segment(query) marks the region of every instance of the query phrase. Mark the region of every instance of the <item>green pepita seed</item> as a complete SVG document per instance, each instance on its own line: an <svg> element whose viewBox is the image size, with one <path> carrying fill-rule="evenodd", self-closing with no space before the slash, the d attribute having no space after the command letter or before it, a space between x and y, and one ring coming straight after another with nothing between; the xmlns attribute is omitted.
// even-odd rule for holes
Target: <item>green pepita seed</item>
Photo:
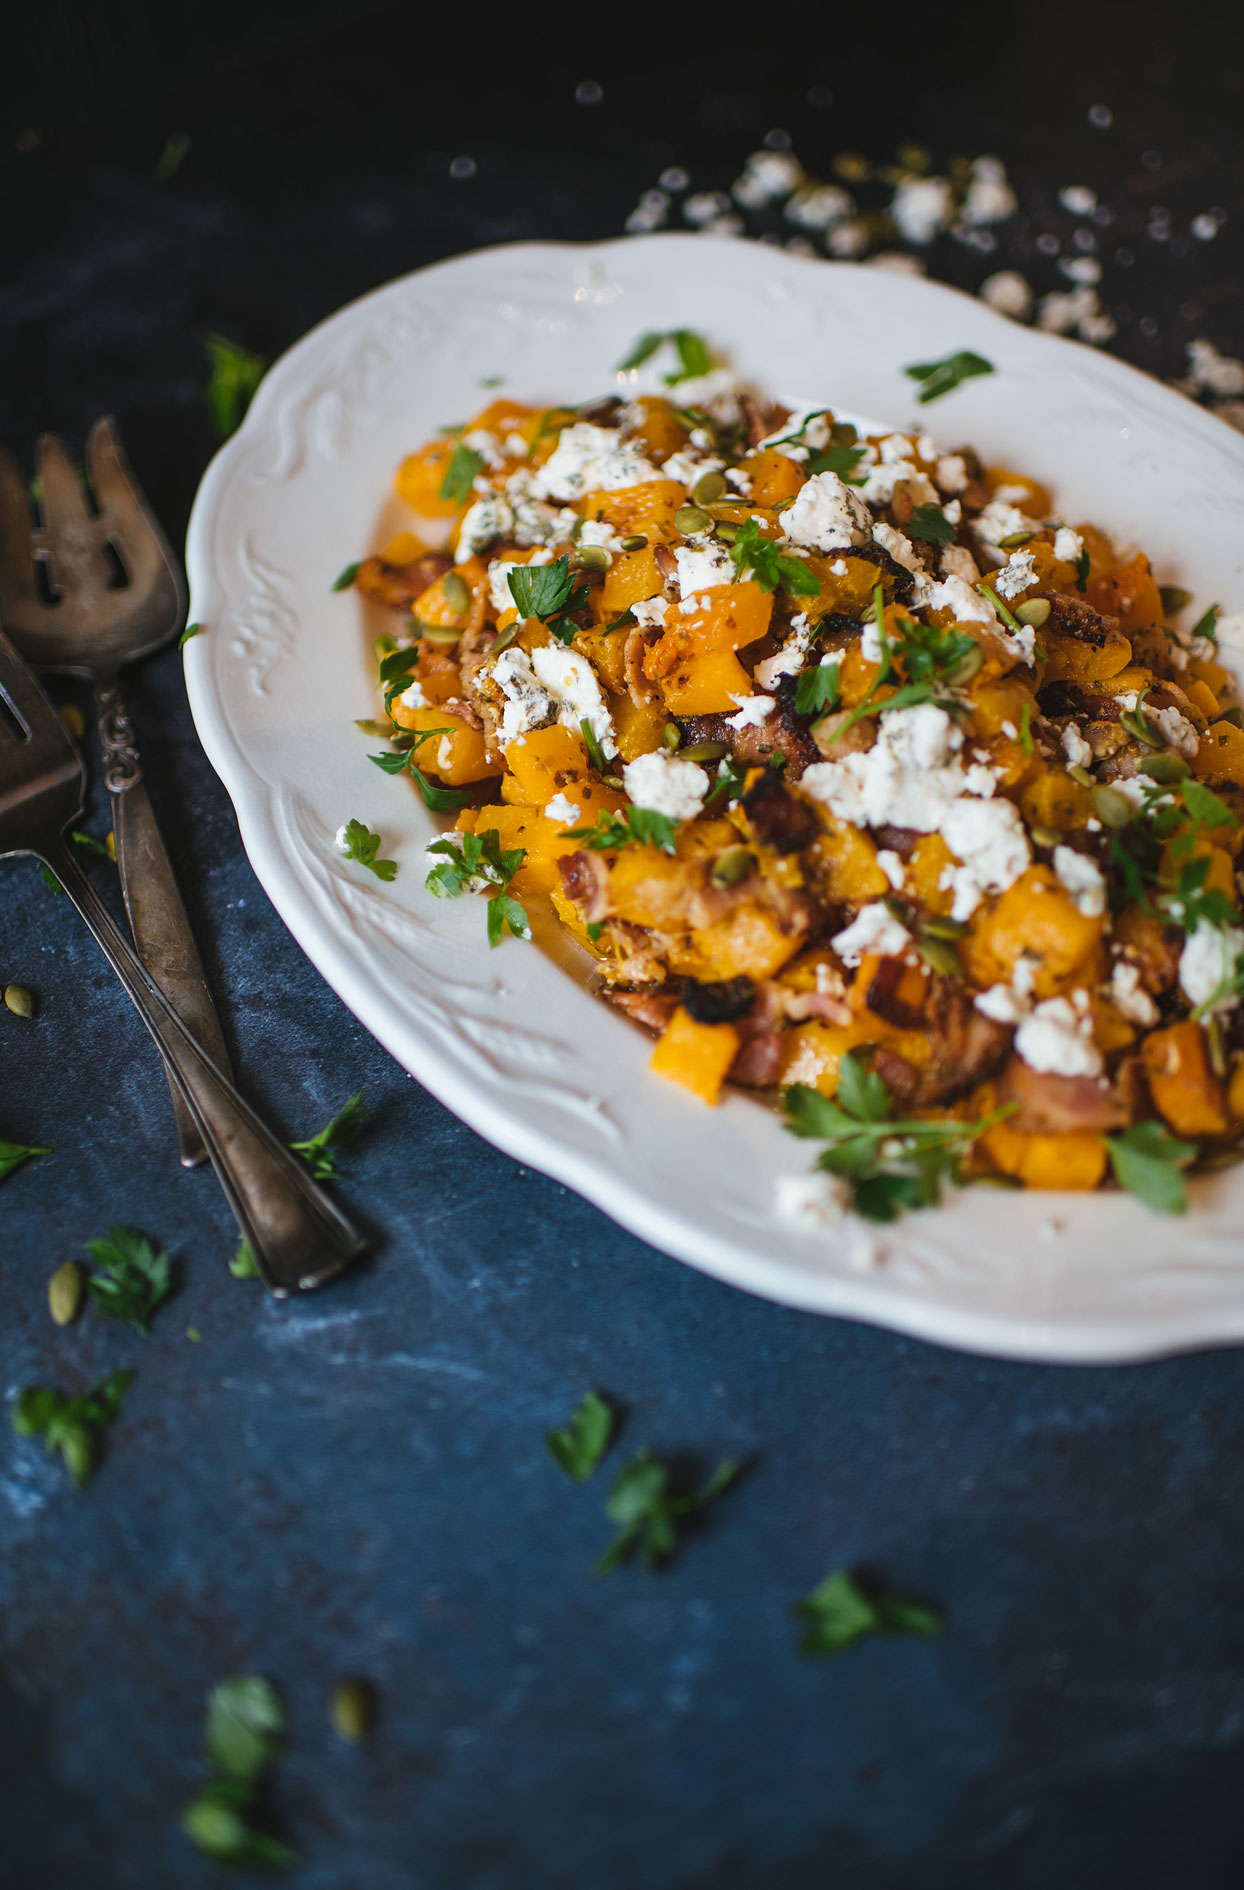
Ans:
<svg viewBox="0 0 1244 1890"><path fill-rule="evenodd" d="M448 646L455 645L461 640L463 633L462 627L455 625L437 626L420 623L419 632L422 639L430 644L438 646Z"/></svg>
<svg viewBox="0 0 1244 1890"><path fill-rule="evenodd" d="M1226 1046L1222 1016L1214 1012L1205 1021L1206 1038L1210 1064L1215 1074L1220 1077L1225 1076L1227 1068Z"/></svg>
<svg viewBox="0 0 1244 1890"><path fill-rule="evenodd" d="M727 544L733 544L737 537L739 527L732 521L723 521L716 525L715 535Z"/></svg>
<svg viewBox="0 0 1244 1890"><path fill-rule="evenodd" d="M1017 548L1030 542L1034 535L1033 532L1024 530L1010 533L997 542L1000 549L1009 550Z"/></svg>
<svg viewBox="0 0 1244 1890"><path fill-rule="evenodd" d="M1225 1169L1237 1165L1244 1160L1244 1149L1237 1145L1212 1150L1200 1156L1195 1164L1196 1171L1212 1171Z"/></svg>
<svg viewBox="0 0 1244 1890"><path fill-rule="evenodd" d="M355 720L354 726L369 737L380 739L388 739L393 733L393 724L375 719L366 718Z"/></svg>
<svg viewBox="0 0 1244 1890"><path fill-rule="evenodd" d="M894 893L884 895L882 902L889 913L896 921L905 926L910 926L913 915L913 909L909 902Z"/></svg>
<svg viewBox="0 0 1244 1890"><path fill-rule="evenodd" d="M921 934L949 940L956 940L968 936L970 928L967 922L946 917L931 916L922 921Z"/></svg>
<svg viewBox="0 0 1244 1890"><path fill-rule="evenodd" d="M601 572L608 570L611 560L608 552L601 546L581 546L573 559L575 568L582 571Z"/></svg>
<svg viewBox="0 0 1244 1890"><path fill-rule="evenodd" d="M668 751L675 751L681 746L682 734L677 724L673 722L667 722L664 726L661 739L662 747Z"/></svg>
<svg viewBox="0 0 1244 1890"><path fill-rule="evenodd" d="M647 548L648 541L645 534L630 534L620 539L621 549L625 552L632 552Z"/></svg>
<svg viewBox="0 0 1244 1890"><path fill-rule="evenodd" d="M1226 722L1235 727L1244 729L1244 709L1237 706L1230 706L1215 718L1215 726L1221 722Z"/></svg>
<svg viewBox="0 0 1244 1890"><path fill-rule="evenodd" d="M945 673L945 680L951 687L964 687L980 672L984 662L984 651L980 645L976 643L959 661L953 668Z"/></svg>
<svg viewBox="0 0 1244 1890"><path fill-rule="evenodd" d="M702 762L720 759L729 752L728 744L722 741L713 741L709 740L690 745L680 751L680 758L687 761Z"/></svg>
<svg viewBox="0 0 1244 1890"><path fill-rule="evenodd" d="M957 947L950 941L922 932L915 941L917 951L926 964L935 972L948 977L962 976L963 967Z"/></svg>
<svg viewBox="0 0 1244 1890"><path fill-rule="evenodd" d="M459 573L452 571L443 576L441 587L446 602L452 610L460 614L465 613L469 608L471 601L471 591L466 581Z"/></svg>
<svg viewBox="0 0 1244 1890"><path fill-rule="evenodd" d="M858 432L854 424L842 422L833 424L830 431L831 444L838 447L852 447L858 442Z"/></svg>
<svg viewBox="0 0 1244 1890"><path fill-rule="evenodd" d="M17 1016L28 1019L34 1015L34 1001L30 992L24 987L11 983L4 989L4 1001L8 1009Z"/></svg>
<svg viewBox="0 0 1244 1890"><path fill-rule="evenodd" d="M1141 758L1137 765L1138 771L1160 783L1172 783L1186 778L1190 772L1189 765L1182 757L1170 754L1150 754Z"/></svg>
<svg viewBox="0 0 1244 1890"><path fill-rule="evenodd" d="M68 1261L56 1269L48 1282L47 1297L50 1315L56 1326L63 1327L72 1322L81 1307L84 1285L83 1270L77 1262Z"/></svg>
<svg viewBox="0 0 1244 1890"><path fill-rule="evenodd" d="M499 653L514 643L523 626L523 619L514 619L497 634L493 648L495 653Z"/></svg>
<svg viewBox="0 0 1244 1890"><path fill-rule="evenodd" d="M1070 764L1066 770L1069 776L1083 786L1090 787L1094 786L1094 777L1088 769L1079 764Z"/></svg>
<svg viewBox="0 0 1244 1890"><path fill-rule="evenodd" d="M1159 594L1164 614L1168 616L1176 614L1186 608L1192 600L1192 594L1182 587L1171 585L1159 586Z"/></svg>
<svg viewBox="0 0 1244 1890"><path fill-rule="evenodd" d="M691 535L709 530L714 525L710 514L698 505L683 505L675 512L673 521L677 530L685 536Z"/></svg>
<svg viewBox="0 0 1244 1890"><path fill-rule="evenodd" d="M698 506L704 507L721 500L726 490L726 483L721 471L712 470L702 475L693 488L693 499Z"/></svg>
<svg viewBox="0 0 1244 1890"><path fill-rule="evenodd" d="M1019 603L1014 612L1017 620L1034 628L1042 626L1049 620L1051 605L1048 599L1035 598Z"/></svg>
<svg viewBox="0 0 1244 1890"><path fill-rule="evenodd" d="M604 773L601 777L602 783L618 791L625 791L625 782L623 777L615 773Z"/></svg>
<svg viewBox="0 0 1244 1890"><path fill-rule="evenodd" d="M1161 746L1160 740L1154 733L1141 710L1137 709L1123 711L1119 718L1120 724L1133 738L1149 748L1156 749Z"/></svg>
<svg viewBox="0 0 1244 1890"><path fill-rule="evenodd" d="M715 886L724 887L735 885L747 878L756 866L755 856L744 846L735 846L727 849L718 855L710 870L709 879Z"/></svg>
<svg viewBox="0 0 1244 1890"><path fill-rule="evenodd" d="M1029 831L1032 841L1037 845L1044 848L1051 848L1061 843L1063 836L1058 830L1042 825L1031 825Z"/></svg>
<svg viewBox="0 0 1244 1890"><path fill-rule="evenodd" d="M365 1679L351 1677L342 1680L334 1690L330 1706L330 1715L333 1727L340 1739L355 1744L366 1736L375 1720L376 1694L373 1684Z"/></svg>
<svg viewBox="0 0 1244 1890"><path fill-rule="evenodd" d="M1133 810L1131 801L1117 789L1104 784L1094 787L1091 798L1094 812L1106 827L1116 829L1127 825L1131 818Z"/></svg>
<svg viewBox="0 0 1244 1890"><path fill-rule="evenodd" d="M386 634L381 634L374 639L373 647L377 663L389 655L395 652L398 646L394 638Z"/></svg>

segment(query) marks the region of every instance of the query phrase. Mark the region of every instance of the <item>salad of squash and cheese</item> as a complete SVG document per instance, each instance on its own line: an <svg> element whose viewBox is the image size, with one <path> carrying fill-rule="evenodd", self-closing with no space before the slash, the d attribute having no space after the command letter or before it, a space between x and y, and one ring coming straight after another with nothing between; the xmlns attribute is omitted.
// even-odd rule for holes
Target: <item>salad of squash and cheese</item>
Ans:
<svg viewBox="0 0 1244 1890"><path fill-rule="evenodd" d="M825 406L789 410L737 382L687 331L646 339L617 376L622 392L571 409L497 400L406 458L395 479L413 526L345 576L396 619L378 644L386 720L360 725L391 740L377 765L412 776L428 805L457 819L429 851L431 892L485 894L490 939L530 935L528 907L545 901L595 962L602 996L657 1037L651 1067L713 1104L727 1082L781 1094L790 1127L823 1143L820 1187L879 1218L937 1198L945 1178L1085 1190L1113 1180L1161 1209L1183 1206L1185 1168L1229 1161L1244 1127L1244 931L1235 869L1244 815L1244 720L1215 647L1216 608L1179 630L1189 595L1158 585L1143 550L1120 552L1100 528L1064 521L1041 483L920 433L862 432ZM673 367L660 394L636 392L639 362L666 349Z"/></svg>

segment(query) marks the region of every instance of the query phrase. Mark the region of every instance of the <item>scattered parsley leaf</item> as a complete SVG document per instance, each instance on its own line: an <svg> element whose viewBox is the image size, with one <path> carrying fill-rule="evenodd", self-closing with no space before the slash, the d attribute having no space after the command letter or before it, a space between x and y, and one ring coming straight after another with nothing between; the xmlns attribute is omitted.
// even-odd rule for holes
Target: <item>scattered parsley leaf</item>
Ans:
<svg viewBox="0 0 1244 1890"><path fill-rule="evenodd" d="M598 941L603 931L604 921L597 921L595 922L588 922L585 927L588 938L594 943Z"/></svg>
<svg viewBox="0 0 1244 1890"><path fill-rule="evenodd" d="M76 1485L81 1489L94 1470L98 1453L98 1433L113 1422L135 1373L130 1370L115 1371L91 1391L79 1397L69 1397L47 1387L27 1387L20 1390L13 1414L13 1426L19 1436L44 1436L48 1453L58 1450Z"/></svg>
<svg viewBox="0 0 1244 1890"><path fill-rule="evenodd" d="M672 1558L678 1546L678 1526L682 1519L712 1503L732 1481L738 1469L734 1460L724 1460L702 1490L679 1496L670 1493L671 1468L642 1449L631 1463L618 1472L604 1508L608 1517L620 1526L618 1536L596 1563L596 1574L608 1573L636 1550L650 1570Z"/></svg>
<svg viewBox="0 0 1244 1890"><path fill-rule="evenodd" d="M429 871L424 886L436 896L449 899L470 892L491 892L488 900L487 933L491 947L500 943L507 927L514 936L529 941L532 929L524 908L508 894L509 884L527 856L525 848L501 849L499 830L492 828L479 835L462 831L457 842L447 838L428 846L426 853L445 857Z"/></svg>
<svg viewBox="0 0 1244 1890"><path fill-rule="evenodd" d="M1087 548L1083 548L1075 561L1076 567L1076 586L1078 593L1085 594L1091 566L1090 554Z"/></svg>
<svg viewBox="0 0 1244 1890"><path fill-rule="evenodd" d="M718 776L705 798L701 812L707 814L722 800L728 806L738 800L744 787L746 772L745 766L727 757L719 765Z"/></svg>
<svg viewBox="0 0 1244 1890"><path fill-rule="evenodd" d="M805 463L804 470L811 476L824 472L832 472L849 484L859 484L864 482L852 479L851 475L866 452L866 447L855 445L832 445L821 452L811 455Z"/></svg>
<svg viewBox="0 0 1244 1890"><path fill-rule="evenodd" d="M629 372L643 365L654 356L667 341L673 345L679 360L679 372L664 375L665 384L672 386L684 379L702 377L712 371L712 361L707 346L699 335L689 329L676 329L669 331L649 331L641 336L625 359L618 364L617 373Z"/></svg>
<svg viewBox="0 0 1244 1890"><path fill-rule="evenodd" d="M608 1449L614 1428L614 1412L609 1403L595 1390L587 1393L564 1427L547 1433L546 1447L555 1464L574 1482L582 1483L592 1475Z"/></svg>
<svg viewBox="0 0 1244 1890"><path fill-rule="evenodd" d="M189 641L201 633L203 624L197 622L186 625L179 639L179 648L185 648Z"/></svg>
<svg viewBox="0 0 1244 1890"><path fill-rule="evenodd" d="M1200 924L1222 926L1238 921L1239 915L1235 904L1218 888L1206 888L1205 883L1211 863L1207 855L1183 860L1175 886L1160 894L1156 903L1190 934Z"/></svg>
<svg viewBox="0 0 1244 1890"><path fill-rule="evenodd" d="M1134 1125L1123 1133L1104 1138L1115 1177L1120 1186L1135 1195L1154 1211L1179 1214L1187 1210L1186 1184L1182 1171L1197 1155L1197 1144L1177 1140L1155 1121L1145 1121Z"/></svg>
<svg viewBox="0 0 1244 1890"><path fill-rule="evenodd" d="M798 1650L806 1657L834 1656L846 1650L871 1633L910 1634L932 1639L941 1633L941 1618L934 1609L911 1601L869 1592L849 1569L840 1569L827 1577L791 1610L804 1624Z"/></svg>
<svg viewBox="0 0 1244 1890"><path fill-rule="evenodd" d="M982 357L968 350L959 350L935 362L908 365L904 370L907 376L922 383L922 391L917 395L918 404L925 404L946 394L968 379L995 372L993 365Z"/></svg>
<svg viewBox="0 0 1244 1890"><path fill-rule="evenodd" d="M206 1756L215 1769L181 1816L181 1829L197 1848L215 1861L243 1869L276 1870L289 1868L296 1859L290 1846L267 1829L262 1817L261 1795L264 1778L280 1753L285 1723L284 1708L272 1684L259 1676L236 1676L220 1681L209 1696L205 1736Z"/></svg>
<svg viewBox="0 0 1244 1890"><path fill-rule="evenodd" d="M418 663L420 652L417 644L409 647L391 650L382 657L378 671L378 680L385 690L385 713L390 711L393 700L409 686L412 671Z"/></svg>
<svg viewBox="0 0 1244 1890"><path fill-rule="evenodd" d="M485 469L485 461L482 455L459 441L454 447L442 479L439 497L456 506L463 506L471 493L475 478Z"/></svg>
<svg viewBox="0 0 1244 1890"><path fill-rule="evenodd" d="M110 833L103 842L83 830L71 830L69 837L72 843L83 852L95 857L115 859L115 841Z"/></svg>
<svg viewBox="0 0 1244 1890"><path fill-rule="evenodd" d="M1217 641L1216 624L1221 613L1219 604L1214 603L1203 615L1193 627L1191 634L1192 638L1204 638L1212 643Z"/></svg>
<svg viewBox="0 0 1244 1890"><path fill-rule="evenodd" d="M268 364L266 359L219 335L209 335L204 344L211 366L211 373L206 391L206 398L219 438L227 438L237 429L249 406Z"/></svg>
<svg viewBox="0 0 1244 1890"><path fill-rule="evenodd" d="M666 339L666 331L649 331L641 335L628 354L618 365L616 371L620 373L631 371L645 364L658 350Z"/></svg>
<svg viewBox="0 0 1244 1890"><path fill-rule="evenodd" d="M333 593L339 593L353 586L361 567L360 562L357 561L346 565L330 588Z"/></svg>
<svg viewBox="0 0 1244 1890"><path fill-rule="evenodd" d="M207 1781L181 1815L180 1825L183 1832L201 1853L215 1861L242 1870L275 1871L291 1868L297 1858L288 1843L254 1823L256 1793L244 1782L223 1778Z"/></svg>
<svg viewBox="0 0 1244 1890"><path fill-rule="evenodd" d="M381 835L372 832L362 823L355 818L346 823L344 830L344 844L340 849L345 857L362 865L375 874L381 881L389 882L393 880L398 869L395 861L377 857L381 843Z"/></svg>
<svg viewBox="0 0 1244 1890"><path fill-rule="evenodd" d="M1031 729L1031 706L1029 702L1025 701L1022 707L1018 738L1021 749L1027 758L1034 754L1034 744Z"/></svg>
<svg viewBox="0 0 1244 1890"><path fill-rule="evenodd" d="M423 744L434 737L451 735L453 731L446 727L421 731L416 734L409 749L368 757L371 761L386 773L397 774L408 771L414 780L425 804L430 810L440 812L455 811L468 804L471 798L470 790L442 786L431 781L416 764L416 757Z"/></svg>
<svg viewBox="0 0 1244 1890"><path fill-rule="evenodd" d="M1235 815L1223 800L1209 788L1193 778L1187 777L1180 784L1183 802L1189 813L1200 825L1211 827L1239 825Z"/></svg>
<svg viewBox="0 0 1244 1890"><path fill-rule="evenodd" d="M950 544L955 538L955 529L939 505L932 503L926 503L915 507L906 528L908 536L940 547Z"/></svg>
<svg viewBox="0 0 1244 1890"><path fill-rule="evenodd" d="M562 644L570 644L579 627L570 618L569 613L584 608L591 594L585 585L578 584L570 570L568 554L564 553L552 564L517 566L507 574L508 586L515 603L524 618L534 617L544 623Z"/></svg>
<svg viewBox="0 0 1244 1890"><path fill-rule="evenodd" d="M29 1159L50 1153L50 1148L21 1144L0 1138L0 1183Z"/></svg>
<svg viewBox="0 0 1244 1890"><path fill-rule="evenodd" d="M797 714L813 716L828 712L837 706L840 693L840 663L823 665L817 664L800 674L796 687L794 705Z"/></svg>
<svg viewBox="0 0 1244 1890"><path fill-rule="evenodd" d="M805 560L782 553L776 544L763 533L753 518L749 517L739 526L729 551L735 570L735 581L742 581L745 570L767 592L774 592L779 586L790 596L812 596L819 593L819 581Z"/></svg>
<svg viewBox="0 0 1244 1890"><path fill-rule="evenodd" d="M114 1226L107 1237L84 1242L85 1250L100 1270L91 1274L87 1282L90 1295L101 1313L130 1324L141 1336L148 1336L151 1315L171 1293L171 1261L166 1251L156 1249L144 1236L120 1226Z"/></svg>
<svg viewBox="0 0 1244 1890"><path fill-rule="evenodd" d="M278 1757L285 1721L283 1705L270 1682L258 1676L233 1676L218 1682L209 1695L205 1734L206 1757L221 1771L239 1780L254 1781Z"/></svg>
<svg viewBox="0 0 1244 1890"><path fill-rule="evenodd" d="M259 1269L249 1243L244 1238L240 1243L236 1254L228 1263L230 1272L236 1279L260 1278Z"/></svg>
<svg viewBox="0 0 1244 1890"><path fill-rule="evenodd" d="M317 1180L335 1179L339 1174L334 1158L335 1152L355 1142L368 1112L362 1101L362 1092L358 1092L345 1104L322 1130L307 1140L289 1144L291 1150L305 1159Z"/></svg>
<svg viewBox="0 0 1244 1890"><path fill-rule="evenodd" d="M39 868L41 877L50 891L57 895L63 895L63 889L55 875L45 863L39 862Z"/></svg>
<svg viewBox="0 0 1244 1890"><path fill-rule="evenodd" d="M581 840L589 850L617 850L633 842L654 846L672 856L676 851L677 822L669 817L648 809L629 805L616 815L603 811L598 814L595 826L569 829L564 837Z"/></svg>

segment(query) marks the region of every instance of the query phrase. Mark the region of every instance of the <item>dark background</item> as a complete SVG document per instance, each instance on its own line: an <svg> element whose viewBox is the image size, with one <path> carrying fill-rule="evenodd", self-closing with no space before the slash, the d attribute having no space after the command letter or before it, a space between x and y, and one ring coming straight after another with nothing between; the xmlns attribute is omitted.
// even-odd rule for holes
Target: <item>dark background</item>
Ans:
<svg viewBox="0 0 1244 1890"><path fill-rule="evenodd" d="M287 1135L307 1135L360 1087L373 1113L342 1191L376 1236L370 1261L313 1302L279 1307L226 1271L235 1235L210 1175L178 1172L163 1081L143 1032L67 906L24 860L0 866L0 975L37 991L37 1022L0 1015L0 1134L53 1145L0 1193L5 1396L34 1381L78 1390L119 1364L138 1373L96 1481L80 1495L35 1444L0 1436L0 1880L75 1890L155 1890L216 1880L175 1828L197 1781L204 1691L222 1673L266 1672L288 1700L291 1733L272 1803L300 1855L297 1890L769 1890L1238 1885L1244 1824L1244 1361L1235 1351L1122 1369L1069 1371L983 1361L751 1300L650 1251L565 1190L492 1151L400 1072L320 981L274 915L242 855L229 802L197 748L174 651L149 663L134 694L148 772L247 1090ZM815 172L846 147L885 161L901 139L1005 160L1023 206L989 257L941 239L929 272L971 288L998 266L1021 267L1040 291L1065 285L1036 237L1068 227L1057 190L1089 183L1116 212L1101 251L1118 352L1169 379L1194 335L1240 352L1242 169L1239 34L1183 9L865 12L804 6L587 19L582 9L546 11L501 34L479 12L257 4L29 8L6 50L0 184L0 438L24 456L44 427L78 445L91 419L111 409L174 542L214 442L203 397L209 331L273 356L344 300L424 262L501 239L610 237L667 164L718 190L775 127ZM594 1384L628 1410L618 1455L646 1445L704 1470L728 1452L750 1467L668 1574L592 1577L608 1477L574 1490L545 1459L542 1436ZM91 1313L57 1333L43 1304L47 1275L115 1221L146 1229L174 1254L179 1288L145 1341ZM872 1641L837 1662L801 1662L789 1605L841 1563L864 1564L946 1610L940 1642ZM342 1672L371 1675L382 1697L375 1735L350 1751L329 1730L325 1702ZM1231 213L1214 243L1191 241L1188 220L1214 205ZM154 174L172 135L191 139L174 177ZM1145 239L1152 206L1172 212L1171 240Z"/></svg>

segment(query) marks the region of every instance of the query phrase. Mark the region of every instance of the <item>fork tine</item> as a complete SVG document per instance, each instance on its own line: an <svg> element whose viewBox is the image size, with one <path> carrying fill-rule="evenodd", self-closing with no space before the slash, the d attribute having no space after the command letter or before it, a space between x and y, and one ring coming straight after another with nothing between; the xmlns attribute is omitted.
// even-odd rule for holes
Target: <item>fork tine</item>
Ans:
<svg viewBox="0 0 1244 1890"><path fill-rule="evenodd" d="M85 456L88 475L104 525L121 546L132 583L140 583L151 578L171 557L126 459L114 419L104 415L93 424L86 443Z"/></svg>
<svg viewBox="0 0 1244 1890"><path fill-rule="evenodd" d="M8 453L0 448L0 617L19 632L41 608L34 572L34 549L26 485L18 466Z"/></svg>

